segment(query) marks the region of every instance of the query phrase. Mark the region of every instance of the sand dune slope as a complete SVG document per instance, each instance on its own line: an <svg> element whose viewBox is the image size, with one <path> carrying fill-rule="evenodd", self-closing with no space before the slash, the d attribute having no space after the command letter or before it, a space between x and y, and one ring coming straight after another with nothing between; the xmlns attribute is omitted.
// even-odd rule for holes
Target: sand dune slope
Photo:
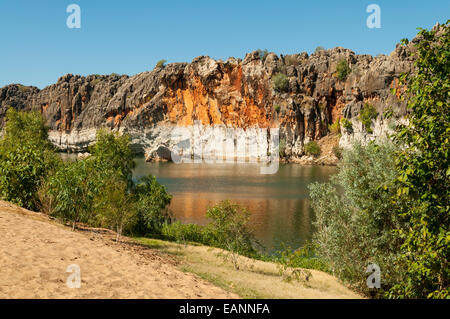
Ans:
<svg viewBox="0 0 450 319"><path fill-rule="evenodd" d="M161 256L149 249L145 250L141 247L134 247L131 242L118 244L113 241L111 236L99 235L91 232L73 231L63 226L51 222L42 214L30 212L0 200L0 298L232 298L237 296L227 292L193 275L179 271L175 265L175 261ZM70 264L79 265L81 272L81 288L69 288L66 282L71 273L65 272Z"/></svg>

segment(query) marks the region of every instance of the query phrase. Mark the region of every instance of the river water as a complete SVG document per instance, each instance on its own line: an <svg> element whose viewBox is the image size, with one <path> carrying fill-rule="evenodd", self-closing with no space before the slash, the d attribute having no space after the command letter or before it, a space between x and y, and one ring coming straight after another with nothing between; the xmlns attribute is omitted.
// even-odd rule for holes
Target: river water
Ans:
<svg viewBox="0 0 450 319"><path fill-rule="evenodd" d="M319 166L304 166L293 164L281 164L276 174L270 175L261 175L259 164L243 163L209 164L205 163L151 163L145 162L144 158L137 158L134 176L139 177L149 174L154 175L161 184L165 185L168 191L173 197L170 208L175 218L184 223L194 223L202 225L208 222L205 215L208 207L222 200L228 199L246 207L252 213L251 220L251 225L257 238L269 253L282 247L282 242L293 248L301 247L312 236L314 215L311 209L307 185L312 182L320 182L327 181L331 175L336 171L335 167Z"/></svg>

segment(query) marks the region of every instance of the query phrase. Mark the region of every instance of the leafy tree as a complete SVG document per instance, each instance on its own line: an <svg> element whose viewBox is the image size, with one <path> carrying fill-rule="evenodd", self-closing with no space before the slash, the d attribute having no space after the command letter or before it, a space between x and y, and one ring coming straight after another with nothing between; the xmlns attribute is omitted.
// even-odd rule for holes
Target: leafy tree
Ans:
<svg viewBox="0 0 450 319"><path fill-rule="evenodd" d="M98 130L96 143L90 147L91 156L85 159L72 162L66 162L50 176L38 192L43 207L47 209L49 213L63 220L71 221L73 230L78 222L83 222L91 224L95 224L98 220L96 205L102 202L101 198L107 195L115 195L110 193L106 193L105 189L111 181L118 179L127 184L129 189L133 189L132 172L134 166L133 153L130 147L129 137L104 130Z"/></svg>
<svg viewBox="0 0 450 319"><path fill-rule="evenodd" d="M94 209L94 199L97 195L101 184L100 174L96 170L94 163L91 158L85 160L70 162L65 162L55 173L51 175L43 186L43 190L47 192L46 199L50 202L54 203L51 211L52 215L61 219L72 223L72 229L75 229L77 222L92 222Z"/></svg>
<svg viewBox="0 0 450 319"><path fill-rule="evenodd" d="M135 166L134 157L134 153L130 146L130 138L127 134L121 135L116 132L112 132L102 129L97 131L96 143L90 147L90 152L93 159L94 159L99 171L104 173L105 176L108 176L117 174L122 179L127 182L129 187L131 187L132 181L132 171Z"/></svg>
<svg viewBox="0 0 450 319"><path fill-rule="evenodd" d="M223 201L208 209L206 215L211 221L207 226L210 233L213 236L215 244L219 247L226 249L234 255L231 256L236 268L237 268L236 258L237 254L253 255L255 252L253 245L256 241L253 234L248 225L251 214L246 209L228 201Z"/></svg>
<svg viewBox="0 0 450 319"><path fill-rule="evenodd" d="M285 74L281 73L277 73L272 77L272 81L274 89L279 92L287 92L289 88L289 80L287 76Z"/></svg>
<svg viewBox="0 0 450 319"><path fill-rule="evenodd" d="M394 138L399 147L396 159L396 165L399 173L395 187L398 190L393 199L397 202L407 201L408 205L398 205L399 216L405 219L407 227L398 229L398 235L404 242L402 255L400 260L407 268L406 279L398 283L391 291L391 297L421 298L425 297L448 298L450 294L450 269L449 265L450 239L450 180L449 144L450 138L450 109L449 105L450 91L450 51L449 20L442 26L439 35L436 30L422 30L418 33L421 39L416 45L416 71L412 74L402 76L401 81L408 87L404 97L408 99L408 105L410 112L407 125L399 125Z"/></svg>
<svg viewBox="0 0 450 319"><path fill-rule="evenodd" d="M53 148L47 138L47 129L40 114L36 112L18 112L11 108L7 111L4 136L0 141L0 197L4 199L29 209L37 209L39 206L39 200L37 196L37 190L50 171L54 169L60 164L60 160L54 152Z"/></svg>
<svg viewBox="0 0 450 319"><path fill-rule="evenodd" d="M133 231L142 234L160 234L162 228L165 223L170 223L171 219L168 208L170 204L172 197L166 190L164 186L158 183L154 176L149 175L138 180L134 192L134 198L136 202L135 208L137 212L137 220Z"/></svg>
<svg viewBox="0 0 450 319"><path fill-rule="evenodd" d="M346 80L348 75L351 73L351 69L348 64L348 62L344 59L340 59L336 67L337 76L339 80L344 81Z"/></svg>
<svg viewBox="0 0 450 319"><path fill-rule="evenodd" d="M127 184L123 180L113 177L104 183L97 195L95 199L96 207L98 210L97 220L99 220L100 224L116 231L116 241L119 241L124 229L128 229L134 222L136 217L136 211L134 208L134 202L131 194L127 190Z"/></svg>
<svg viewBox="0 0 450 319"><path fill-rule="evenodd" d="M369 263L376 263L382 270L382 289L378 296L401 280L402 271L397 268L394 262L396 258L401 242L392 231L401 226L401 222L397 216L392 213L395 206L390 198L396 192L387 187L393 183L397 176L397 172L394 164L394 146L390 143L376 144L372 143L366 146L358 144L353 145L351 149L344 150L342 159L338 166L338 172L326 183L314 183L309 186L311 198L311 204L316 216L316 223L317 231L314 237L318 257L331 267L332 273L362 293L370 294L366 284L367 275L365 271Z"/></svg>

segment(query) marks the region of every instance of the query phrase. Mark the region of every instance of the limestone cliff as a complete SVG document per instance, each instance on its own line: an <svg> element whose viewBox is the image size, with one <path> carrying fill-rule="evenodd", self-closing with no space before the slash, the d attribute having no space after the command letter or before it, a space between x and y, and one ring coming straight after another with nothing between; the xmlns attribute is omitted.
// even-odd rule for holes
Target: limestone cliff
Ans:
<svg viewBox="0 0 450 319"><path fill-rule="evenodd" d="M339 143L345 147L354 138L364 141L384 134L392 124L383 119L383 111L390 107L398 119L406 113L406 107L389 90L394 87L398 88L398 77L401 72L411 71L413 64L411 53L413 48L412 43L407 45L400 45L388 56L357 55L352 51L339 47L309 55L305 53L284 56L271 53L264 56L257 51L247 54L243 60L230 58L226 61L216 60L206 56L197 57L190 63L174 63L132 76L121 75L91 75L86 77L68 74L63 76L54 84L41 89L13 84L0 89L0 126L8 105L23 110L35 109L41 112L49 125L51 141L62 150L83 151L95 140L95 130L100 127L106 127L130 134L134 148L152 158L160 156L161 148L172 146L170 136L175 128L184 127L193 132L195 121L201 121L200 134L213 136L219 139L231 129L246 137L246 148L255 147L256 153L250 155L258 158L269 152L267 139L270 133L249 139L255 129L279 128L281 143L286 161L300 161L305 159L304 145L311 140L318 140L324 150L318 162L329 163L335 160L330 146ZM369 130L358 121L358 116L365 103L373 106L377 113ZM329 126L340 118L347 118L353 125L341 128L341 136L330 136ZM343 79L339 79L336 71L337 65L343 59L352 71ZM284 74L285 86L275 91L273 80L278 73Z"/></svg>

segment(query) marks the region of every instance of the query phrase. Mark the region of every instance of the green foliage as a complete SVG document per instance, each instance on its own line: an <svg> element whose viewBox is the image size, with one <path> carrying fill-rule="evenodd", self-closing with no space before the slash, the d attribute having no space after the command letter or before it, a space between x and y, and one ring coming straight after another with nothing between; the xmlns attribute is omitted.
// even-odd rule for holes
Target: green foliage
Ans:
<svg viewBox="0 0 450 319"><path fill-rule="evenodd" d="M288 78L285 74L281 73L277 73L272 77L272 81L273 85L275 91L280 92L287 92L289 88L289 82Z"/></svg>
<svg viewBox="0 0 450 319"><path fill-rule="evenodd" d="M280 139L279 144L279 156L282 158L286 156L286 140L284 139Z"/></svg>
<svg viewBox="0 0 450 319"><path fill-rule="evenodd" d="M79 161L66 162L53 174L49 176L45 183L42 185L43 189L41 200L44 206L52 206L52 210L48 213L64 221L70 221L74 230L77 222L83 222L88 223L92 222L93 214L94 198L98 195L98 191L102 184L95 166L91 158Z"/></svg>
<svg viewBox="0 0 450 319"><path fill-rule="evenodd" d="M121 235L124 229L126 230L135 222L136 216L136 211L134 208L134 202L131 194L127 190L127 184L123 180L116 177L113 177L105 182L97 193L94 201L97 209L97 219L100 223L101 226L115 230L117 235L115 241L119 241Z"/></svg>
<svg viewBox="0 0 450 319"><path fill-rule="evenodd" d="M379 265L382 271L382 288L378 296L401 280L402 272L395 263L398 251L401 243L392 231L402 225L396 215L392 213L395 204L390 200L394 192L388 188L398 176L394 163L394 146L389 143L377 145L372 143L366 146L355 144L351 149L343 151L343 157L338 166L338 172L326 183L314 183L310 185L311 204L316 216L316 224L317 230L313 241L317 248L317 256L328 265L333 274L362 293L370 294L366 284L367 275L365 271L368 264L373 263Z"/></svg>
<svg viewBox="0 0 450 319"><path fill-rule="evenodd" d="M348 64L348 62L344 59L340 59L336 67L336 71L338 79L342 81L344 81L346 80L348 75L351 73L351 69Z"/></svg>
<svg viewBox="0 0 450 319"><path fill-rule="evenodd" d="M223 201L212 207L209 208L206 215L212 220L206 226L202 226L193 224L183 224L177 221L171 223L167 222L162 225L160 234L167 239L185 243L188 242L195 242L224 249L227 251L223 254L225 260L231 259L236 269L239 269L239 255L243 255L251 257L258 257L259 255L253 245L258 244L253 234L248 225L250 214L246 209L239 206L228 201Z"/></svg>
<svg viewBox="0 0 450 319"><path fill-rule="evenodd" d="M253 245L256 241L252 232L248 225L250 216L251 214L246 209L228 201L223 201L208 209L206 215L211 221L207 226L209 232L212 238L213 243L217 246L238 254L251 255L256 253Z"/></svg>
<svg viewBox="0 0 450 319"><path fill-rule="evenodd" d="M156 68L163 68L165 67L165 63L168 61L164 59L159 60L156 64L155 67Z"/></svg>
<svg viewBox="0 0 450 319"><path fill-rule="evenodd" d="M326 50L323 46L318 46L318 48L317 46L314 52L314 53L318 53L318 52Z"/></svg>
<svg viewBox="0 0 450 319"><path fill-rule="evenodd" d="M267 49L262 50L260 49L257 50L259 56L261 60L262 61L264 62L266 58L269 53Z"/></svg>
<svg viewBox="0 0 450 319"><path fill-rule="evenodd" d="M116 174L130 185L132 177L132 171L135 166L134 159L134 153L130 147L130 137L127 135L121 135L116 132L111 132L105 129L97 130L96 143L89 148L92 157L95 161L99 172L102 172L105 177Z"/></svg>
<svg viewBox="0 0 450 319"><path fill-rule="evenodd" d="M346 118L342 118L340 122L342 125L342 126L346 131L351 132L353 130L353 126L351 121Z"/></svg>
<svg viewBox="0 0 450 319"><path fill-rule="evenodd" d="M33 112L18 112L11 108L7 111L6 118L6 122L4 135L0 141L0 197L5 200L9 201L29 209L36 210L39 206L39 200L37 196L37 190L45 177L54 169L58 166L60 162L47 138L47 131L42 118L39 113Z"/></svg>
<svg viewBox="0 0 450 319"><path fill-rule="evenodd" d="M418 35L423 39L416 44L416 73L402 76L402 81L408 88L403 98L407 98L410 111L407 125L399 125L394 138L400 149L396 156L396 165L399 172L394 189L398 191L392 199L399 204L406 201L407 205L398 205L399 216L405 220L406 227L397 229L399 237L404 241L400 262L406 267L406 280L400 281L390 292L390 297L419 298L450 298L450 269L449 265L450 239L450 203L450 165L449 161L450 117L449 99L450 95L450 49L449 20L443 27L439 38L435 31L421 30Z"/></svg>
<svg viewBox="0 0 450 319"><path fill-rule="evenodd" d="M405 45L409 44L409 40L406 38L402 38L400 41L401 45Z"/></svg>
<svg viewBox="0 0 450 319"><path fill-rule="evenodd" d="M21 84L17 84L18 89L22 92L26 92L30 90L31 88L30 86L26 86Z"/></svg>
<svg viewBox="0 0 450 319"><path fill-rule="evenodd" d="M362 123L367 133L373 133L372 128L371 130L372 120L376 118L378 114L375 108L371 105L367 103L365 103L363 108L362 108L358 117L358 118Z"/></svg>
<svg viewBox="0 0 450 319"><path fill-rule="evenodd" d="M205 227L195 224L184 224L178 221L174 221L176 222L162 224L161 233L166 239L184 243L193 242L201 243L206 245L210 244L209 240Z"/></svg>
<svg viewBox="0 0 450 319"><path fill-rule="evenodd" d="M153 176L147 176L138 180L134 192L134 198L136 202L135 209L136 207L137 221L132 232L145 235L154 234L161 234L161 232L163 225L171 222L171 217L168 208L170 204L172 197L171 195L167 193L165 187L157 182L156 178Z"/></svg>
<svg viewBox="0 0 450 319"><path fill-rule="evenodd" d="M309 141L305 146L305 153L309 155L315 156L315 157L321 154L321 149L319 145L314 141Z"/></svg>
<svg viewBox="0 0 450 319"><path fill-rule="evenodd" d="M47 138L47 131L42 118L37 112L18 112L11 109L7 111L5 132L0 142L0 192L1 198L31 209L39 208L46 213L62 220L71 222L74 229L78 222L107 227L116 230L119 238L122 231L139 230L145 233L159 233L163 224L171 221L167 210L172 198L153 176L144 177L135 184L132 179L132 170L134 166L133 154L128 136L102 130L98 130L96 143L90 147L91 156L82 160L62 162Z"/></svg>
<svg viewBox="0 0 450 319"><path fill-rule="evenodd" d="M282 107L278 104L274 106L275 111L278 113L280 112L281 108Z"/></svg>
<svg viewBox="0 0 450 319"><path fill-rule="evenodd" d="M330 127L328 127L331 134L338 135L340 134L340 118L339 118L332 124L328 126Z"/></svg>
<svg viewBox="0 0 450 319"><path fill-rule="evenodd" d="M288 280L293 278L297 280L301 279L302 275L304 280L308 277L308 273L303 273L299 271L294 271L292 270L301 268L306 269L313 269L322 271L329 272L328 265L322 260L318 258L316 252L316 248L313 244L309 242L301 248L294 250L288 247L283 244L283 248L281 250L277 251L276 256L272 257L272 261L280 264L279 270L281 276Z"/></svg>

